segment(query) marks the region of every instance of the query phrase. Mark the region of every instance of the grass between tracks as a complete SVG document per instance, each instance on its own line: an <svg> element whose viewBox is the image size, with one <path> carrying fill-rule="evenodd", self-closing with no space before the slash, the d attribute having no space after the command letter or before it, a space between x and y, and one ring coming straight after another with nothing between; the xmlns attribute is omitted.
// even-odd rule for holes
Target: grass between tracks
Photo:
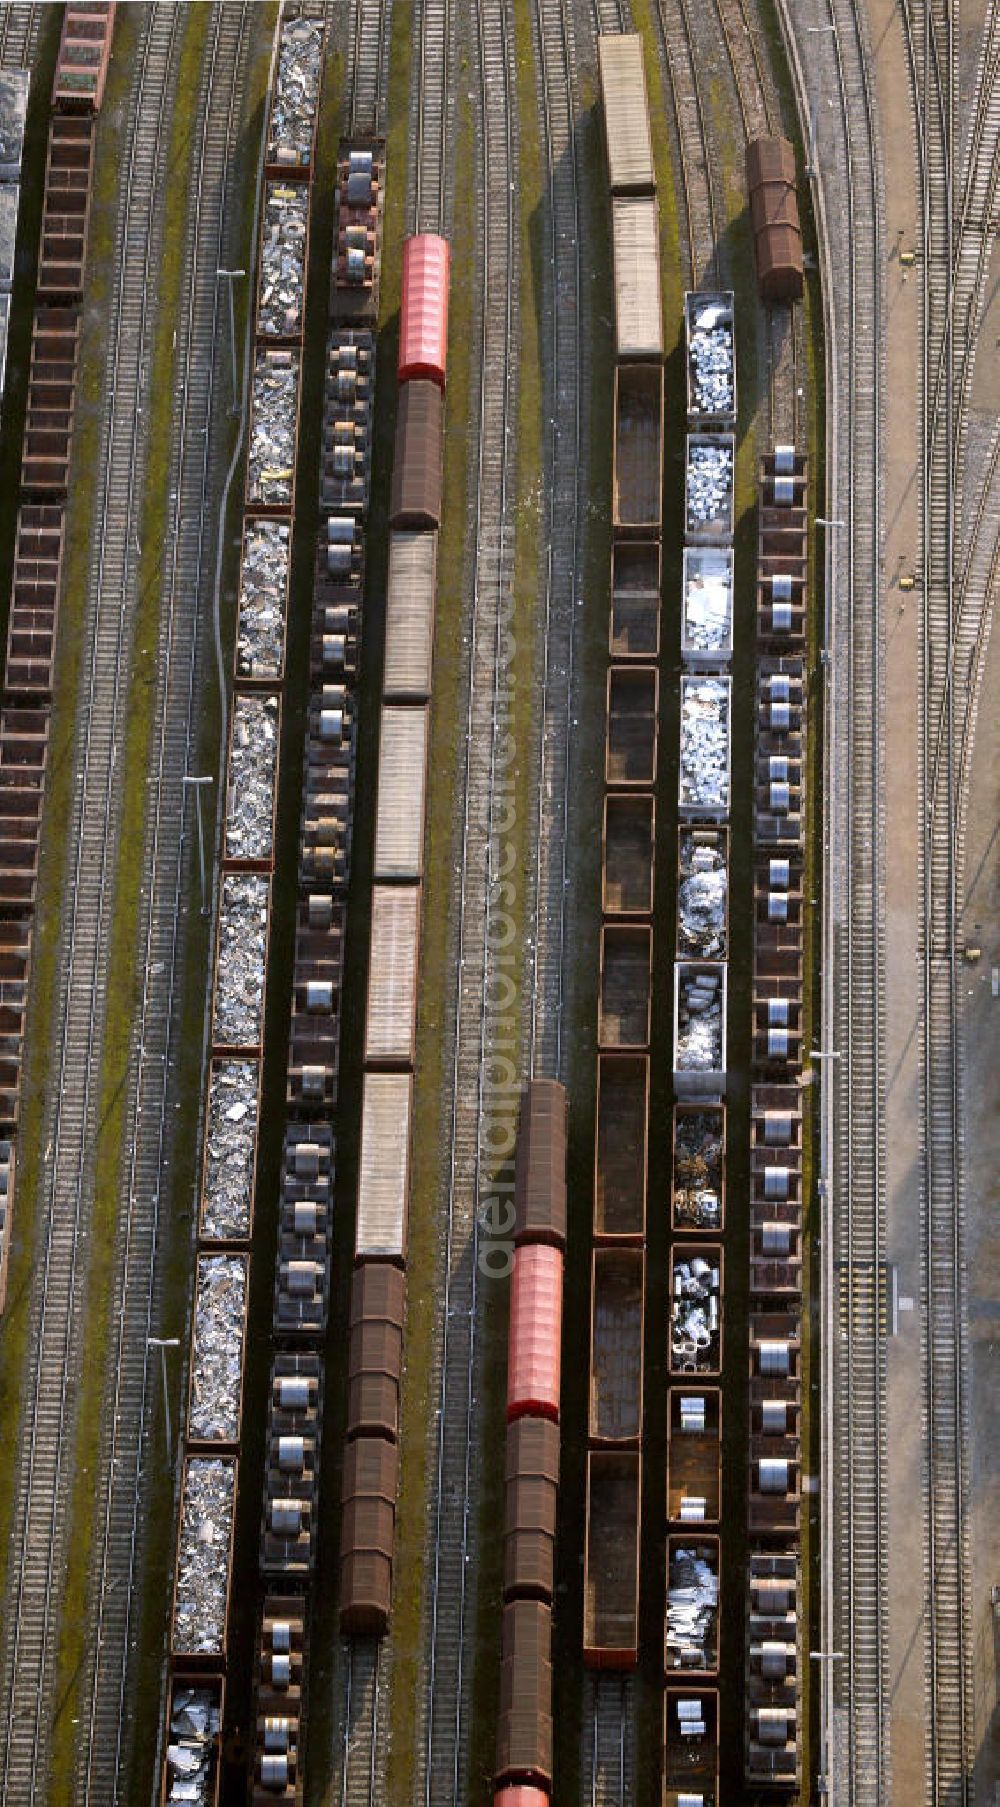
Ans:
<svg viewBox="0 0 1000 1807"><path fill-rule="evenodd" d="M548 336L546 313L555 303L543 275L549 243L548 195L540 123L537 63L530 8L516 7L515 16L518 143L517 201L519 210L519 347L516 371L516 536L513 581L513 628L506 645L517 643L509 674L514 701L511 724L516 757L505 775L513 782L511 829L501 837L497 851L511 878L502 886L502 901L514 925L516 1001L508 1015L526 1031L530 999L524 999L521 976L528 971L528 896L517 875L527 872L540 784L538 735L540 726L532 707L534 672L541 655L541 617L546 581L543 446L545 413L554 410L550 370L546 389L542 368ZM488 1807L492 1794L499 1688L505 1494L505 1430L509 1281L480 1274L477 1373L479 1497L476 1587L476 1658L469 1754L469 1801ZM497 1123L513 1133L514 1119L498 1104ZM503 1050L512 1049L515 1037L500 1033ZM489 1196L489 1176L484 1173L480 1196ZM526 1071L527 1055L522 1043L522 1057L518 1071ZM490 1046L497 1040L497 1025L491 1025ZM516 1098L506 1102L512 1113Z"/></svg>
<svg viewBox="0 0 1000 1807"><path fill-rule="evenodd" d="M428 1485L437 1412L430 1385L436 1297L440 1286L441 1141L450 1089L444 1070L448 999L452 995L448 927L454 860L454 803L464 737L462 702L462 629L468 589L465 550L467 524L471 382L475 355L473 297L475 278L474 186L471 179L457 182L452 231L444 489L438 556L433 697L426 816L420 982L411 1165L405 1366L401 1408L401 1470L393 1582L393 1663L388 1790L389 1800L408 1799L413 1785L418 1702L423 1670L422 1612L426 1572ZM467 94L470 71L463 51L457 89L457 130L451 151L460 170L474 170L473 118Z"/></svg>
<svg viewBox="0 0 1000 1807"><path fill-rule="evenodd" d="M74 1431L75 1451L57 1673L57 1707L53 1732L51 1802L71 1800L80 1681L89 1626L90 1565L93 1549L102 1406L108 1373L111 1298L123 1165L128 1158L124 1137L130 1043L142 986L137 960L139 889L143 878L149 747L157 669L157 645L174 397L174 333L182 276L191 143L199 88L198 76L208 22L207 10L195 8L186 21L167 154L166 205L158 270L140 559L124 750L124 769L102 1054L89 1268L86 1274L85 1318L88 1356L82 1361ZM113 240L94 227L93 251L104 265ZM117 161L105 178L117 186Z"/></svg>
<svg viewBox="0 0 1000 1807"><path fill-rule="evenodd" d="M41 1145L43 1090L49 1051L40 1060L35 1051L35 1023L42 1025L44 1046L50 1012L54 967L54 944L42 918L43 910L58 923L59 873L53 877L44 856L40 874L23 1076L17 1171L6 1304L0 1323L0 1447L11 1452L17 1448L21 1421L23 1368L27 1349L31 1285L35 1253L35 1222L38 1157ZM49 121L48 103L60 29L60 16L54 11L44 30L30 92L22 167L15 284L8 347L0 444L0 569L4 574L2 634L5 647L19 490L30 346ZM16 1472L13 1459L0 1463L0 1598L5 1584ZM50 742L49 808L54 784L55 742Z"/></svg>
<svg viewBox="0 0 1000 1807"><path fill-rule="evenodd" d="M161 1210L155 1329L159 1335L185 1337L193 1280L193 1234L200 1173L200 1086L207 996L211 980L212 925L200 916L197 865L189 847L177 994L176 1071L182 1076L171 1114ZM128 1801L152 1798L161 1702L161 1680L173 1575L176 1470L173 1462L185 1405L186 1358L183 1350L167 1358L173 1444L168 1461L157 1466L166 1438L159 1387L154 1384L150 1430L155 1470L144 1507L135 1618L136 1632ZM253 231L258 159L276 8L272 3L254 8L243 113L231 153L233 171L231 191L240 195L224 257L227 265L254 271ZM198 718L192 759L198 771L214 773L216 805L223 775L219 765L223 721L216 671L211 614L200 622ZM230 490L224 523L220 591L224 649L231 647L240 554L242 472L238 469ZM234 286L234 307L238 373L252 306L253 284L249 279ZM222 310L223 376L217 395L219 412L229 399L228 308ZM244 422L232 418L223 455L226 466ZM211 848L212 807L206 811L206 835ZM209 522L222 499L213 495L209 504Z"/></svg>

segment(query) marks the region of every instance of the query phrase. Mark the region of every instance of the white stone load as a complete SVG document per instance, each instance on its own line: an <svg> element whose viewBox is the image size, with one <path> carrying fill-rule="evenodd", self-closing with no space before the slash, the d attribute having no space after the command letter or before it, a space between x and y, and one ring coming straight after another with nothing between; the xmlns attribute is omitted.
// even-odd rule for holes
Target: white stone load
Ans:
<svg viewBox="0 0 1000 1807"><path fill-rule="evenodd" d="M693 546L685 548L683 556L683 595L681 649L685 665L692 668L721 669L728 665L733 651L733 554L730 548Z"/></svg>
<svg viewBox="0 0 1000 1807"><path fill-rule="evenodd" d="M290 526L284 521L250 520L245 529L241 570L236 649L237 677L280 680L283 676L290 558Z"/></svg>
<svg viewBox="0 0 1000 1807"><path fill-rule="evenodd" d="M278 181L266 183L261 236L258 293L257 331L262 336L281 338L301 337L303 328L306 247L308 235L309 192L307 186Z"/></svg>
<svg viewBox="0 0 1000 1807"><path fill-rule="evenodd" d="M728 894L728 870L726 857L725 832L705 831L700 835L695 832L681 834L679 847L678 888L678 953L684 957L717 960L726 958L727 950Z"/></svg>
<svg viewBox="0 0 1000 1807"><path fill-rule="evenodd" d="M222 882L213 1009L213 1046L244 1049L259 1048L262 1041L270 891L270 879L264 875L225 873Z"/></svg>
<svg viewBox="0 0 1000 1807"><path fill-rule="evenodd" d="M670 1549L667 1600L666 1650L668 1666L673 1669L713 1670L717 1661L717 1630L719 1587L718 1565L709 1546L686 1547L672 1544Z"/></svg>
<svg viewBox="0 0 1000 1807"><path fill-rule="evenodd" d="M224 1241L250 1238L257 1140L260 1069L258 1062L221 1059L211 1063L205 1134L205 1160L199 1233L204 1241Z"/></svg>
<svg viewBox="0 0 1000 1807"><path fill-rule="evenodd" d="M273 856L273 832L280 721L280 705L276 694L239 694L234 697L230 726L230 744L225 833L225 859L235 862L271 863Z"/></svg>
<svg viewBox="0 0 1000 1807"><path fill-rule="evenodd" d="M689 417L730 421L736 417L736 398L734 311L733 292L714 293L694 291L685 296L685 312L687 348L687 400Z"/></svg>
<svg viewBox="0 0 1000 1807"><path fill-rule="evenodd" d="M722 971L709 968L678 966L677 1033L675 1052L675 1067L679 1070L720 1071L723 1064L724 984Z"/></svg>
<svg viewBox="0 0 1000 1807"><path fill-rule="evenodd" d="M735 441L732 433L706 434L688 434L686 446L685 485L685 533L688 541L722 543L731 541L734 527L734 491Z"/></svg>
<svg viewBox="0 0 1000 1807"><path fill-rule="evenodd" d="M321 19L293 18L283 23L272 93L266 153L267 165L307 169L311 164L322 70L323 27Z"/></svg>
<svg viewBox="0 0 1000 1807"><path fill-rule="evenodd" d="M235 1461L229 1457L190 1457L186 1465L181 1506L172 1642L174 1654L187 1656L217 1654L224 1652L235 1497Z"/></svg>
<svg viewBox="0 0 1000 1807"><path fill-rule="evenodd" d="M730 804L730 724L731 682L729 678L684 676L681 680L681 701L679 811L682 817L720 820L728 816Z"/></svg>
<svg viewBox="0 0 1000 1807"><path fill-rule="evenodd" d="M221 1729L218 1682L190 1684L174 1682L171 1700L166 1755L166 1773L164 1807L210 1807L215 1797L215 1782L218 1772L219 1737Z"/></svg>
<svg viewBox="0 0 1000 1807"><path fill-rule="evenodd" d="M192 1347L188 1436L191 1440L235 1443L239 1438L247 1299L247 1256L200 1255L197 1262Z"/></svg>
<svg viewBox="0 0 1000 1807"><path fill-rule="evenodd" d="M253 371L247 485L247 506L290 507L293 495L301 354L292 349L268 349L258 351Z"/></svg>

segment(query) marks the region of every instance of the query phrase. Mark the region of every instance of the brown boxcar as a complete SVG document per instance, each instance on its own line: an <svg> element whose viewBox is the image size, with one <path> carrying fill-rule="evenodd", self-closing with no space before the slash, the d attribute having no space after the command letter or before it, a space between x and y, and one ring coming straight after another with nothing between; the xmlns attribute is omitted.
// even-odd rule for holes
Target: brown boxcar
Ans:
<svg viewBox="0 0 1000 1807"><path fill-rule="evenodd" d="M554 1553L558 1496L560 1439L558 1426L550 1420L524 1417L507 1425L505 1508L504 1599L534 1597L552 1602L554 1583Z"/></svg>
<svg viewBox="0 0 1000 1807"><path fill-rule="evenodd" d="M550 1787L552 1775L552 1736L551 1607L537 1600L514 1600L504 1606L502 1618L500 1704L497 1732L496 1780L523 1780Z"/></svg>
<svg viewBox="0 0 1000 1807"><path fill-rule="evenodd" d="M663 1719L663 1774L662 1807L682 1807L682 1803L699 1800L703 1807L716 1807L719 1799L719 1693L713 1689L668 1688L665 1692Z"/></svg>
<svg viewBox="0 0 1000 1807"><path fill-rule="evenodd" d="M620 541L615 542L612 549L611 588L612 599L609 644L611 660L656 660L659 654L660 602L660 546L658 541Z"/></svg>
<svg viewBox="0 0 1000 1807"><path fill-rule="evenodd" d="M717 1387L691 1386L673 1386L668 1393L667 1461L667 1521L690 1523L719 1521L721 1509L721 1390Z"/></svg>
<svg viewBox="0 0 1000 1807"><path fill-rule="evenodd" d="M594 1237L597 1242L642 1241L645 1237L647 1190L647 1145L649 1106L649 1056L602 1052L599 1056L595 1140L595 1176Z"/></svg>
<svg viewBox="0 0 1000 1807"><path fill-rule="evenodd" d="M663 370L661 364L635 363L615 367L613 466L613 531L617 536L647 540L659 536L661 523L663 451Z"/></svg>
<svg viewBox="0 0 1000 1807"><path fill-rule="evenodd" d="M589 1395L589 1436L592 1445L637 1445L641 1433L643 1358L645 1253L641 1248L597 1248L592 1251L590 1382Z"/></svg>
<svg viewBox="0 0 1000 1807"><path fill-rule="evenodd" d="M390 506L390 523L393 528L437 528L440 524L443 474L443 443L444 397L438 385L428 379L415 379L404 384L398 392L396 431Z"/></svg>
<svg viewBox="0 0 1000 1807"><path fill-rule="evenodd" d="M550 1242L561 1248L565 1246L566 1224L566 1131L567 1102L565 1089L558 1081L540 1078L529 1082L522 1091L515 1162L515 1184L514 1197L516 1241Z"/></svg>
<svg viewBox="0 0 1000 1807"><path fill-rule="evenodd" d="M746 168L760 292L765 301L789 302L800 298L803 291L803 249L796 186L795 153L790 141L780 137L766 137L749 142L746 153Z"/></svg>
<svg viewBox="0 0 1000 1807"><path fill-rule="evenodd" d="M605 916L651 915L653 906L655 839L655 805L653 797L613 793L605 797L602 845L602 908Z"/></svg>
<svg viewBox="0 0 1000 1807"><path fill-rule="evenodd" d="M583 1634L584 1660L588 1667L630 1669L636 1666L638 1650L639 1563L639 1530L641 1507L641 1454L627 1451L598 1451L588 1452Z"/></svg>

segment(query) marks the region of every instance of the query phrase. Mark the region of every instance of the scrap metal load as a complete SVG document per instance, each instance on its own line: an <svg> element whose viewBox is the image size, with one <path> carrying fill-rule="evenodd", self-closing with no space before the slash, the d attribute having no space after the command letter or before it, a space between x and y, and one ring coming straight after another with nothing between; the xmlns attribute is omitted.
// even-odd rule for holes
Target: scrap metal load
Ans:
<svg viewBox="0 0 1000 1807"><path fill-rule="evenodd" d="M22 160L30 78L30 71L26 69L0 70L0 411L2 406L6 374L7 347L16 252Z"/></svg>
<svg viewBox="0 0 1000 1807"><path fill-rule="evenodd" d="M655 855L657 806L664 387L659 215L642 39L637 33L598 37L607 165L610 236L614 270L615 359L613 401L611 598L609 614L598 1012L598 1060L591 1261L590 1356L583 1635L584 1662L591 1667L633 1668L638 1658L639 1548L642 1477L643 1385Z"/></svg>
<svg viewBox="0 0 1000 1807"><path fill-rule="evenodd" d="M685 322L687 409L689 426L696 430L710 423L728 427L735 424L737 411L735 349L734 296L731 291L714 292L698 290L685 294Z"/></svg>
<svg viewBox="0 0 1000 1807"><path fill-rule="evenodd" d="M801 298L803 290L803 257L802 236L797 197L795 154L791 143L782 137L766 137L749 142L746 152L746 173L755 246L760 294L766 302L791 302Z"/></svg>
<svg viewBox="0 0 1000 1807"><path fill-rule="evenodd" d="M423 859L424 811L428 763L437 549L442 493L444 400L448 331L449 246L434 234L404 240L397 407L379 754L361 1132L351 1316L347 1442L343 1475L340 1557L340 1628L347 1637L383 1637L391 1611L401 1376L402 1372ZM377 294L382 182L381 165L344 148L340 164L340 219L332 297L344 320L362 318ZM352 208L368 209L361 223Z"/></svg>
<svg viewBox="0 0 1000 1807"><path fill-rule="evenodd" d="M32 956L40 843L47 781L54 666L63 561L97 117L102 102L115 5L65 6L55 70L41 206L40 249L33 308L3 686L0 698L0 966L5 1014L0 1080L0 1313L6 1301L16 1177L25 1016ZM7 341L17 270L17 228L30 75L28 70L0 71L0 411L7 372Z"/></svg>
<svg viewBox="0 0 1000 1807"><path fill-rule="evenodd" d="M244 1373L268 993L270 921L275 856L310 215L324 38L323 24L293 9L280 15L274 77L266 108L265 169L254 298L249 438L219 861L221 870L197 1224L198 1242L172 1628L162 1799L216 1803L218 1795L235 1504L240 1488ZM274 1580L301 1590L311 1569L319 1466L323 1360L315 1345L326 1330L330 1289L334 1135L321 1110L335 1093L344 899L353 775L353 703L343 679L354 667L357 610L339 619L343 637L309 721L320 747L305 810L331 877L301 898L295 944L292 1025L302 1064L290 1079L304 1098L287 1130L281 1184L273 1314L275 1351L266 1430L260 1559L267 1589L261 1621L253 1798L293 1800L301 1763L300 1732L307 1600L300 1594L270 1593ZM326 628L326 600L314 615Z"/></svg>
<svg viewBox="0 0 1000 1807"><path fill-rule="evenodd" d="M800 1593L802 1460L800 1371L803 1245L803 1058L805 941L804 848L808 793L805 702L809 588L806 460L793 446L779 445L760 462L757 598L757 691L753 814L754 880L750 1214L750 1316L747 1603L744 1772L749 1785L770 1790L794 1791L801 1773L801 1687L803 1626Z"/></svg>
<svg viewBox="0 0 1000 1807"><path fill-rule="evenodd" d="M534 1079L522 1089L514 1168L514 1240L508 1366L500 1708L497 1722L494 1802L513 1804L525 1797L546 1803L552 1784L552 1613L554 1593L554 1555L559 1477L561 1324L566 1223L566 1092L556 1080Z"/></svg>

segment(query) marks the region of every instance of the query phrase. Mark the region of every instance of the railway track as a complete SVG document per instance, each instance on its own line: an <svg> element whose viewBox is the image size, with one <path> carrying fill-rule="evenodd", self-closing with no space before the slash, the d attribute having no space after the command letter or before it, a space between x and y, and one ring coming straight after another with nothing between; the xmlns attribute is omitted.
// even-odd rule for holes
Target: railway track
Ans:
<svg viewBox="0 0 1000 1807"><path fill-rule="evenodd" d="M544 412L550 423L546 448L546 561L541 620L542 652L540 671L536 660L535 710L539 726L538 782L530 984L529 1072L534 1076L563 1077L563 1046L570 761L574 674L574 626L582 551L581 495L587 477L582 465L583 376L581 326L581 224L575 127L578 106L574 39L564 0L536 0L533 20L546 167L550 276L545 308L548 342Z"/></svg>
<svg viewBox="0 0 1000 1807"><path fill-rule="evenodd" d="M453 191L454 173L449 155L455 38L453 0L419 0L414 9L414 30L416 38L416 84L411 96L411 143L416 149L408 167L407 216L409 232L444 233L450 213L450 197Z"/></svg>
<svg viewBox="0 0 1000 1807"><path fill-rule="evenodd" d="M701 88L696 71L695 51L688 0L657 0L657 13L660 29L661 53L676 129L675 138L685 217L687 221L687 253L691 288L696 288L711 280L717 254L719 213L711 169L711 153Z"/></svg>
<svg viewBox="0 0 1000 1807"><path fill-rule="evenodd" d="M167 128L175 83L180 13L155 6L144 20L127 138L114 258L116 276L105 387L111 401L104 425L99 477L100 521L86 604L83 684L77 722L74 763L77 774L68 843L74 850L63 906L61 964L39 1201L38 1257L33 1277L25 1397L20 1435L4 1642L0 1758L4 1797L32 1807L45 1785L59 1624L59 1591L64 1570L73 1437L87 1266L85 1250L92 1215L104 1021L121 790L118 748L124 744L132 623L138 574L137 527L146 438L153 296L159 246Z"/></svg>
<svg viewBox="0 0 1000 1807"><path fill-rule="evenodd" d="M0 68L13 68L30 67L36 53L44 8L39 4L12 4L9 0L0 11Z"/></svg>
<svg viewBox="0 0 1000 1807"><path fill-rule="evenodd" d="M392 0L355 0L349 106L347 113L349 134L353 137L362 135L385 136L386 128L389 46Z"/></svg>
<svg viewBox="0 0 1000 1807"><path fill-rule="evenodd" d="M123 1752L129 1734L125 1698L144 1484L151 1460L149 1349L163 1174L168 1170L174 1012L181 965L184 891L192 876L193 804L184 783L194 752L199 669L208 650L199 639L199 623L211 620L213 528L208 509L222 488L226 415L212 415L221 369L229 370L228 348L221 331L221 292L216 270L227 262L227 210L231 157L244 95L248 6L216 6L213 10L199 99L193 201L189 216L182 295L187 298L178 319L177 382L154 712L141 938L143 981L128 1070L127 1140L130 1156L116 1248L115 1341L105 1404L98 1520L101 1527L92 1609L96 1635L85 1682L89 1697L77 1767L77 1799L114 1804L129 1769Z"/></svg>
<svg viewBox="0 0 1000 1807"><path fill-rule="evenodd" d="M965 394L955 333L969 197L957 216L956 124L957 48L951 10L930 4L903 7L916 121L921 204L923 341L922 558L920 769L923 998L921 1235L926 1312L923 1347L926 1460L925 1532L927 1597L925 1658L928 1687L927 1775L931 1799L966 1801L971 1792L973 1687L968 1565L965 1369L967 1342L961 1099L962 1077L960 952L961 799L957 780L965 759L956 737L960 715L964 731L974 702L958 658L961 615L956 569L959 468ZM970 146L974 173L985 120L976 110Z"/></svg>
<svg viewBox="0 0 1000 1807"><path fill-rule="evenodd" d="M481 1141L488 1101L484 1073L489 1052L488 989L497 976L494 924L498 913L493 872L499 851L496 809L500 745L507 730L509 702L501 675L511 612L514 544L513 437L518 337L517 165L513 17L508 0L478 0L475 13L481 181L477 182L477 232L481 304L477 449L471 490L474 514L470 665L462 779L456 970L459 978L451 1040L451 1116L448 1135L449 1165L442 1215L443 1295L432 1352L432 1395L437 1391L437 1433L429 1516L426 1691L421 1706L418 1790L428 1807L467 1799L468 1736L473 1662L477 1477L474 1422L479 1292L477 1216L480 1186L492 1162Z"/></svg>
<svg viewBox="0 0 1000 1807"><path fill-rule="evenodd" d="M584 1799L592 1807L629 1807L635 1798L635 1714L632 1682L628 1677L590 1672L585 1684L584 1745L583 1777Z"/></svg>
<svg viewBox="0 0 1000 1807"><path fill-rule="evenodd" d="M825 960L839 975L827 1028L837 1052L827 1190L831 1241L832 1388L836 1406L827 1454L838 1475L827 1544L834 1597L823 1623L843 1662L823 1666L824 1761L830 1773L826 1784L859 1804L884 1800L889 1772L884 1477L887 1432L883 1306L885 1252L883 835L884 813L881 767L884 631L881 602L881 471L882 213L873 94L861 14L853 0L826 0L823 26L809 39L810 85L807 90L798 61L801 105L815 90L833 95L836 110L819 123L817 208L827 279L831 382L830 510L844 531L842 565L837 540L827 547L829 676L826 734L849 755L830 774L827 817L830 844L826 876L829 897ZM788 9L782 5L786 41L794 42Z"/></svg>

